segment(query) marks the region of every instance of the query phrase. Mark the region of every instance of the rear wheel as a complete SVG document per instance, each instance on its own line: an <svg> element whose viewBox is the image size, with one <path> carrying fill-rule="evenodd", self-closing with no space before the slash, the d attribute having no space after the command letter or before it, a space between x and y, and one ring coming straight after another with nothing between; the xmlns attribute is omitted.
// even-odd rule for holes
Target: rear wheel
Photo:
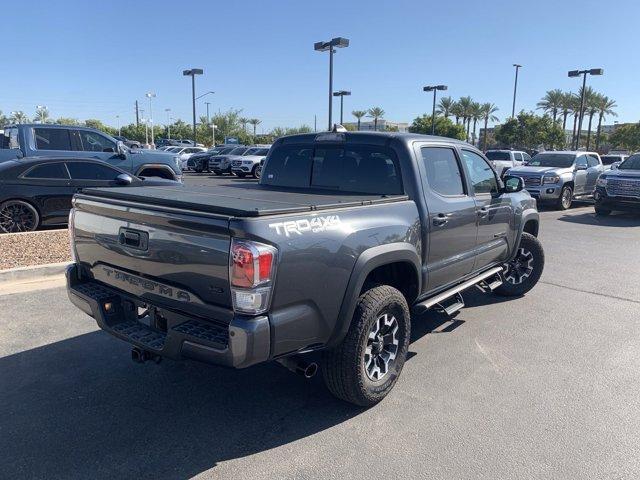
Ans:
<svg viewBox="0 0 640 480"><path fill-rule="evenodd" d="M525 294L535 286L539 280L543 270L545 258L542 246L538 239L529 233L523 232L516 254L515 258L508 263L503 274L503 284L494 290L497 294L505 296L519 296Z"/></svg>
<svg viewBox="0 0 640 480"><path fill-rule="evenodd" d="M259 178L259 173L257 173L259 169L259 164L254 166L251 172L251 176L255 178Z"/></svg>
<svg viewBox="0 0 640 480"><path fill-rule="evenodd" d="M561 191L560 197L557 202L557 208L560 210L566 210L570 208L572 203L573 191L570 185L565 185Z"/></svg>
<svg viewBox="0 0 640 480"><path fill-rule="evenodd" d="M10 200L0 204L0 231L7 233L35 231L38 227L40 222L40 218L36 209L30 203L20 200Z"/></svg>
<svg viewBox="0 0 640 480"><path fill-rule="evenodd" d="M385 285L371 288L360 296L348 333L342 343L333 349L326 352L323 357L323 375L325 383L333 395L348 402L367 407L375 405L389 393L395 384L402 370L406 358L410 336L410 314L406 300L400 291L390 286Z"/></svg>
<svg viewBox="0 0 640 480"><path fill-rule="evenodd" d="M262 170L262 165L260 164L256 166L254 170L254 174L255 178L259 179L261 178Z"/></svg>

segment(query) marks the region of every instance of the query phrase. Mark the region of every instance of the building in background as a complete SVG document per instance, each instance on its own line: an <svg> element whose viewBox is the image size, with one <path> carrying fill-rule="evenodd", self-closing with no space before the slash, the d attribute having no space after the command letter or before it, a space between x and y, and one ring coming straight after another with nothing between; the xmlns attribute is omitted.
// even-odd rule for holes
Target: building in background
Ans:
<svg viewBox="0 0 640 480"><path fill-rule="evenodd" d="M379 119L377 123L377 131L389 131L408 132L409 123L403 122L394 122L383 119ZM360 126L360 131L374 131L374 121L361 121ZM358 122L345 122L344 125L348 130L357 130Z"/></svg>

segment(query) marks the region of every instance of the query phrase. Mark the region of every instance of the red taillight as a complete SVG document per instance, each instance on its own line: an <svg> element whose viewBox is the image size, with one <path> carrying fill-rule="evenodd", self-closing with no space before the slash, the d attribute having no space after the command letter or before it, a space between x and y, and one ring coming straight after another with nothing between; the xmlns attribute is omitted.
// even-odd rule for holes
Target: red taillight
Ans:
<svg viewBox="0 0 640 480"><path fill-rule="evenodd" d="M230 276L231 284L236 287L251 288L264 284L272 280L273 265L275 254L275 249L270 246L256 242L248 241L233 240L231 245Z"/></svg>

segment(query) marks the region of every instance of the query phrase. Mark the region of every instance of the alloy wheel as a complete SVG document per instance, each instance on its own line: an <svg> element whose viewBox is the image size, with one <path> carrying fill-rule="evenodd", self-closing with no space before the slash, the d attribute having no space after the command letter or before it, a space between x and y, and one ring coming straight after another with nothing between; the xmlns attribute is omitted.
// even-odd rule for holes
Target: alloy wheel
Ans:
<svg viewBox="0 0 640 480"><path fill-rule="evenodd" d="M562 204L565 209L566 209L570 208L572 200L572 193L571 189L567 188L565 188L562 192Z"/></svg>
<svg viewBox="0 0 640 480"><path fill-rule="evenodd" d="M33 207L24 202L18 201L11 201L3 204L0 208L0 230L6 233L33 231L37 228L38 220L38 215Z"/></svg>
<svg viewBox="0 0 640 480"><path fill-rule="evenodd" d="M398 333L399 327L397 319L391 313L384 313L373 322L368 335L363 359L365 372L370 380L375 381L379 381L386 376L394 365L399 346Z"/></svg>
<svg viewBox="0 0 640 480"><path fill-rule="evenodd" d="M516 256L512 261L508 263L506 272L504 274L505 280L510 283L516 285L520 284L528 278L530 277L533 272L534 258L531 252L521 247L518 250Z"/></svg>

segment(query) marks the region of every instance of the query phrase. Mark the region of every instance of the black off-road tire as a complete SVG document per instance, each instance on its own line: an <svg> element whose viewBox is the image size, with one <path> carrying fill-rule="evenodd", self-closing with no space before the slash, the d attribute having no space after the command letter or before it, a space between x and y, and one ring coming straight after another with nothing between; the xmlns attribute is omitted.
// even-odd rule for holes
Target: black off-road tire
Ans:
<svg viewBox="0 0 640 480"><path fill-rule="evenodd" d="M595 210L595 214L598 216L607 216L611 214L612 212L612 210L601 207L600 207L596 205L594 208Z"/></svg>
<svg viewBox="0 0 640 480"><path fill-rule="evenodd" d="M556 208L559 210L567 210L571 207L573 196L573 188L569 185L565 185L562 189L559 198L556 203Z"/></svg>
<svg viewBox="0 0 640 480"><path fill-rule="evenodd" d="M516 257L508 264L503 276L503 284L494 290L496 294L504 296L519 296L523 295L529 291L536 285L540 278L544 268L545 257L543 248L539 240L534 236L523 231L517 251Z"/></svg>
<svg viewBox="0 0 640 480"><path fill-rule="evenodd" d="M342 343L333 349L326 351L323 356L322 368L325 384L334 396L351 403L365 407L373 406L382 400L394 386L402 370L409 346L411 325L409 308L406 300L400 291L390 286L384 285L373 287L362 294L358 300L352 321L348 332ZM369 334L381 318L384 323L384 314L389 321L392 315L396 322L397 328L395 335L398 344L394 360L389 364L387 372L376 381L371 378L367 372L365 356L370 341Z"/></svg>

